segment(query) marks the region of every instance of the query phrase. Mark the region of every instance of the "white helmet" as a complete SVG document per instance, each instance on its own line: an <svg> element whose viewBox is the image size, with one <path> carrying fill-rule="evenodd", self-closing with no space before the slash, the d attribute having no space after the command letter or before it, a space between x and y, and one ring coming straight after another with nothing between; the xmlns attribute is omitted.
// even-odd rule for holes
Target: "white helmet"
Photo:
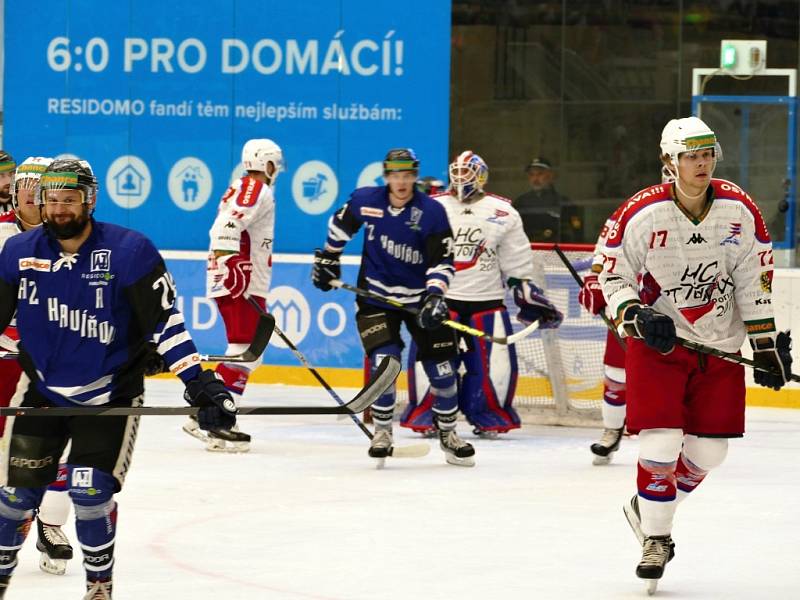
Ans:
<svg viewBox="0 0 800 600"><path fill-rule="evenodd" d="M483 159L478 155L468 149L457 156L453 163L449 164L449 177L451 189L459 200L463 201L469 198L475 194L482 194L484 186L488 179L488 167Z"/></svg>
<svg viewBox="0 0 800 600"><path fill-rule="evenodd" d="M54 159L47 157L29 157L17 166L11 185L12 205L15 211L18 209L17 195L18 189L35 189L42 175L48 168Z"/></svg>
<svg viewBox="0 0 800 600"><path fill-rule="evenodd" d="M285 170L284 160L281 148L273 141L269 139L251 139L244 144L242 151L242 162L245 170L262 172L271 178L270 183L273 186L279 173ZM273 163L274 170L270 177L268 173L268 164Z"/></svg>
<svg viewBox="0 0 800 600"><path fill-rule="evenodd" d="M692 152L710 148L714 150L715 163L722 160L722 151L715 134L699 117L691 117L670 120L663 129L660 145L662 156L667 155L672 161L673 165L677 166L679 154L686 152Z"/></svg>

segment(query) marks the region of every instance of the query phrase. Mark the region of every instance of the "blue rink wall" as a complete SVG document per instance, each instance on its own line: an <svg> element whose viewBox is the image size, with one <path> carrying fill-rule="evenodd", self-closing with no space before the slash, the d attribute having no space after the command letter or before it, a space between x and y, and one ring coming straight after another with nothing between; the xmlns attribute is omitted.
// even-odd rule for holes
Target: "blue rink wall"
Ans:
<svg viewBox="0 0 800 600"><path fill-rule="evenodd" d="M450 0L407 0L401 4L371 0L264 0L258 3L220 1L88 0L43 0L35 4L5 1L3 145L19 162L27 156L78 156L91 162L101 189L96 217L144 232L160 248L204 251L219 199L232 179L242 175L241 146L250 138L273 138L283 149L287 167L276 183L278 236L266 242L281 253L307 253L323 241L327 219L355 187L381 184L382 160L390 147L412 147L420 158L422 175L446 176L449 134ZM358 246L352 243L345 252L358 253Z"/></svg>

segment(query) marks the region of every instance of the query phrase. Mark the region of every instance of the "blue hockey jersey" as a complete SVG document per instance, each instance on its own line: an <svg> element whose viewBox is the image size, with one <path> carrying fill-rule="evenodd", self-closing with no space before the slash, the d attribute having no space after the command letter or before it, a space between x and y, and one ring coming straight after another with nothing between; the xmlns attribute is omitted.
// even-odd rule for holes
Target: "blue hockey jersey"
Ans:
<svg viewBox="0 0 800 600"><path fill-rule="evenodd" d="M63 253L60 244L41 227L10 238L0 254L0 330L4 329L16 310L21 365L39 391L54 404L65 406L76 404L99 405L136 396L143 392L143 374L146 355L154 347L164 358L171 371L186 382L200 375L199 356L175 303L176 292L173 280L156 248L145 236L125 228L92 220L92 233L75 254Z"/></svg>
<svg viewBox="0 0 800 600"><path fill-rule="evenodd" d="M365 230L363 250L358 282L360 287L410 306L419 303L426 293L446 293L454 273L452 251L453 243L452 234L446 212L441 204L416 189L412 198L400 209L390 206L388 186L358 188L351 195L347 203L330 218L326 250L339 253L363 224ZM371 300L365 302L380 304Z"/></svg>

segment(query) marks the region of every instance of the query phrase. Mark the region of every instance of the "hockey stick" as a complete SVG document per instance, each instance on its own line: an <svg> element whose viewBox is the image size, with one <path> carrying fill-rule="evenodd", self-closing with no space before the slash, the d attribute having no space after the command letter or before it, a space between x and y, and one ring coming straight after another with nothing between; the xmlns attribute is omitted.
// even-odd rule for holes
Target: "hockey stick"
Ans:
<svg viewBox="0 0 800 600"><path fill-rule="evenodd" d="M353 414L362 412L377 400L396 379L401 369L399 360L391 356L385 356L369 381L353 398L340 406L326 407L304 405L292 406L273 406L239 407L237 415L308 415ZM197 415L199 408L190 406L176 407L106 407L102 406L68 407L49 407L0 407L0 416L54 416L58 417L73 416L122 416L163 415Z"/></svg>
<svg viewBox="0 0 800 600"><path fill-rule="evenodd" d="M449 319L442 322L442 324L458 331L495 343L503 345L511 345L529 335L538 328L538 321L533 322L520 331L507 337L499 336L494 336L486 332ZM419 313L419 309L409 307L402 303L370 291L359 288L348 284L337 279L328 282L331 286L352 292L359 296L374 299L394 307L399 308L411 314L416 315Z"/></svg>
<svg viewBox="0 0 800 600"><path fill-rule="evenodd" d="M240 354L234 355L214 355L200 354L199 359L203 362L252 362L258 360L265 350L275 327L275 321L273 316L266 313L262 313L257 324L254 337L248 348ZM19 353L10 351L0 351L0 360L7 359L19 359Z"/></svg>
<svg viewBox="0 0 800 600"><path fill-rule="evenodd" d="M314 367L309 362L303 354L281 329L275 325L274 330L281 339L287 345L294 355L306 369L310 371L313 376L340 406L344 406L346 403L342 399ZM430 446L427 444L417 444L403 447L393 446L390 456L397 457L421 457L427 455L430 451ZM368 438L372 440L374 435L356 414L348 413L349 417ZM250 302L259 313L263 315L267 314L265 310L252 298L248 298Z"/></svg>
<svg viewBox="0 0 800 600"><path fill-rule="evenodd" d="M554 244L554 249L557 254L565 266L573 277L580 288L585 287L582 279L566 256L557 244ZM606 315L604 310L601 310L599 314L609 330L624 351L626 349L626 345L610 318Z"/></svg>
<svg viewBox="0 0 800 600"><path fill-rule="evenodd" d="M738 354L727 352L679 337L677 337L675 342L679 345L699 353L711 355L730 362L748 366L754 369L776 375L783 376L776 371L760 366L751 359L746 358ZM580 286L583 287L582 280L567 258L556 244L554 249ZM604 312L600 312L601 316L609 329L624 349L625 345L621 337L616 328ZM788 380L800 382L800 376L793 373L788 376Z"/></svg>

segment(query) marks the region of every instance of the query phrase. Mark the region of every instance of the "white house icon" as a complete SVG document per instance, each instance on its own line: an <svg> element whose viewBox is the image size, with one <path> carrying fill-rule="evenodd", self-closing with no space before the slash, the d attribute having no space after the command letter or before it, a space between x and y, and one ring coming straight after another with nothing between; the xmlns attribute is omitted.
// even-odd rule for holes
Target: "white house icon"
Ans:
<svg viewBox="0 0 800 600"><path fill-rule="evenodd" d="M113 176L115 192L120 196L140 196L143 192L143 184L145 177L136 169L132 165L128 164Z"/></svg>

